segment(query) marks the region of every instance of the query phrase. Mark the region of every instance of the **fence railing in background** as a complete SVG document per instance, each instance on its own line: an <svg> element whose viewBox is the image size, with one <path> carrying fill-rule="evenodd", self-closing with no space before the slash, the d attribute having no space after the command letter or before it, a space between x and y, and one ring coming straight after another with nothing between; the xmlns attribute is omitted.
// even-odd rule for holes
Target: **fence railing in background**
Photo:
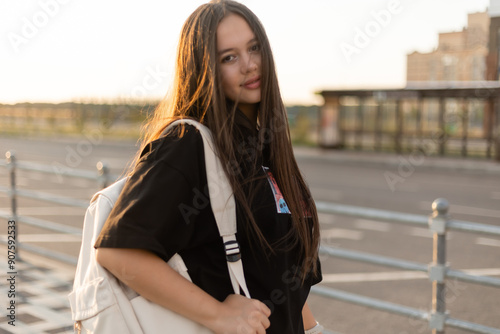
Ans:
<svg viewBox="0 0 500 334"><path fill-rule="evenodd" d="M361 262L407 270L426 272L433 285L432 300L432 310L426 312L413 308L345 292L322 286L312 287L311 292L323 296L413 318L427 321L434 334L445 334L445 326L453 327L477 333L492 334L500 334L500 329L490 327L449 317L445 305L446 278L493 287L500 288L500 279L491 277L468 274L462 271L450 269L446 263L446 234L448 230L454 230L500 236L500 227L457 220L451 220L448 214L449 204L445 199L436 199L432 205L433 213L431 217L343 205L321 202L316 202L318 212L356 217L395 223L423 226L428 226L433 234L433 261L430 265L343 249L320 246L320 254Z"/></svg>
<svg viewBox="0 0 500 334"><path fill-rule="evenodd" d="M342 291L324 286L314 286L310 292L323 296L421 320L428 322L433 334L444 334L446 326L453 327L476 333L493 334L500 334L500 329L486 326L453 318L448 315L445 302L446 278L493 287L500 288L500 279L492 277L473 275L457 270L453 270L447 266L445 252L447 231L452 230L500 236L500 227L450 219L448 213L449 203L444 199L436 199L432 205L433 213L431 217L375 209L321 202L316 202L317 212L378 220L387 222L423 226L428 226L433 234L433 261L430 265L343 249L320 246L320 254L378 265L428 273L428 277L433 282L432 302L433 308L428 312L405 306ZM52 167L37 164L16 162L14 152L6 152L7 164L0 163L0 167L6 167L9 173L10 187L0 186L0 191L8 194L11 205L11 213L0 211L0 218L9 219L60 233L81 236L83 229L32 217L18 215L17 197L23 197L76 207L86 208L89 202L40 192L16 189L16 170L33 171L56 175ZM80 170L67 171L66 176L95 180L102 189L118 176L111 176L105 164L98 162L96 173ZM57 252L16 241L18 248L33 252L68 263L76 265L77 259ZM16 235L19 236L19 228ZM6 243L1 239L0 243Z"/></svg>
<svg viewBox="0 0 500 334"><path fill-rule="evenodd" d="M51 166L44 165L25 162L17 162L14 151L7 151L6 156L7 164L0 164L0 167L6 167L9 175L10 187L0 186L0 192L7 193L10 200L10 212L0 211L0 218L11 220L58 233L73 235L82 237L82 228L78 228L54 222L33 217L18 215L18 198L28 198L51 203L59 204L72 207L87 208L89 204L89 200L81 200L37 191L17 189L16 175L18 170L37 172L48 174L57 174ZM98 187L103 188L107 186L112 179L117 177L110 174L108 166L100 161L97 165L97 171L93 172L82 170L71 170L65 171L65 176L96 181ZM77 263L77 258L73 257L41 247L22 243L17 238L16 243L16 256L20 258L20 251L24 249L41 255L74 265ZM16 232L16 239L20 234L19 225L17 225ZM0 240L0 244L7 241Z"/></svg>

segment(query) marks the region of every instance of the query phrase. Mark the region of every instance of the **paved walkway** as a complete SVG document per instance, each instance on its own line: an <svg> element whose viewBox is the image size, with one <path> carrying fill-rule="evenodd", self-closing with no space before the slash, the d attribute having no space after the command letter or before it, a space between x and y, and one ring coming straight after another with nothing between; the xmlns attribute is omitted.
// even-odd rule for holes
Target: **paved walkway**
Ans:
<svg viewBox="0 0 500 334"><path fill-rule="evenodd" d="M15 298L9 297L10 283L6 280L11 277L5 260L0 263L0 294L1 298L0 313L0 334L44 334L73 333L71 316L67 294L71 291L75 268L71 266L63 264L25 252L23 256L24 261L16 261L15 290ZM8 310L11 301L15 301L15 326L9 325Z"/></svg>

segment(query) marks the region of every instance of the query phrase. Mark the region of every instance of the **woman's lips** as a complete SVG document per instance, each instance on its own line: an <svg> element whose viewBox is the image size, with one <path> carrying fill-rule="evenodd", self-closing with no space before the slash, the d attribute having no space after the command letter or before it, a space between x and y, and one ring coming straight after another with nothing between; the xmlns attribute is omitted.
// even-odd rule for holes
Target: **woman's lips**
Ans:
<svg viewBox="0 0 500 334"><path fill-rule="evenodd" d="M246 81L242 86L247 89L256 89L260 87L260 76L256 76Z"/></svg>

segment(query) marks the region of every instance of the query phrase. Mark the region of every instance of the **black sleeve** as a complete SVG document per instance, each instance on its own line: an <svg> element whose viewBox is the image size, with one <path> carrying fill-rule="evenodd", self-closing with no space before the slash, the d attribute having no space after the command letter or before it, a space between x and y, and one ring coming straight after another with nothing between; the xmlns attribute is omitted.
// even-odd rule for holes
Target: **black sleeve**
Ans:
<svg viewBox="0 0 500 334"><path fill-rule="evenodd" d="M199 179L200 159L204 159L203 151L199 151L202 140L200 135L195 136L191 135L179 140L172 145L167 145L167 152L164 148L154 149L139 161L134 172L124 187L106 222L94 247L129 248L138 248L152 251L166 261L173 255L188 245L194 230L196 215L192 214L195 189L200 187ZM185 154L187 145L188 149L189 154Z"/></svg>

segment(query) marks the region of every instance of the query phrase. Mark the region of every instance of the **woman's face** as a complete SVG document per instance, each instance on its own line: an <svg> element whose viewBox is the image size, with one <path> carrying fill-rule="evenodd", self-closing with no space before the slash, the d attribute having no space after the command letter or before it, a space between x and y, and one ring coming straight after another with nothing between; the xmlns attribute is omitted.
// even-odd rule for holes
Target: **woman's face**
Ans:
<svg viewBox="0 0 500 334"><path fill-rule="evenodd" d="M241 16L234 14L230 14L221 20L217 29L217 43L218 59L220 66L221 81L226 98L238 102L238 107L246 114L247 112L254 113L257 109L257 105L261 100L261 54L260 45L247 22Z"/></svg>

